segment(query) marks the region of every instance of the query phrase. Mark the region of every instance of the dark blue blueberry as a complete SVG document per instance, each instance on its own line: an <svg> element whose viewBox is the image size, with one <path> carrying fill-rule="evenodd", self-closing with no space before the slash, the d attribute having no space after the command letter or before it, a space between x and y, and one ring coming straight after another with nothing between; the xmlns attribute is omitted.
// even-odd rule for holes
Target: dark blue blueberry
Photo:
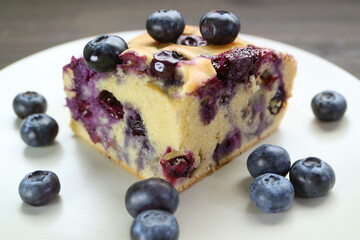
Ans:
<svg viewBox="0 0 360 240"><path fill-rule="evenodd" d="M309 157L307 158L298 160L291 167L289 176L292 183L294 187L296 194L305 197L312 198L316 197L320 197L324 195L332 189L335 184L335 173L331 166L325 162L318 158L314 157Z"/></svg>
<svg viewBox="0 0 360 240"><path fill-rule="evenodd" d="M315 115L319 120L327 122L332 121L336 121L342 118L347 108L347 104L345 98L340 94L334 91L324 91L319 93L312 99L311 104L312 110Z"/></svg>
<svg viewBox="0 0 360 240"><path fill-rule="evenodd" d="M283 211L289 208L293 202L295 193L292 185L290 181L284 177L280 175L271 173L267 173L257 177L251 182L249 192L251 200L256 207L260 210L267 213L275 213Z"/></svg>
<svg viewBox="0 0 360 240"><path fill-rule="evenodd" d="M45 113L47 108L47 102L45 98L40 94L36 92L28 91L27 92L21 93L16 96L13 101L13 108L18 117L23 119L32 114L37 113Z"/></svg>
<svg viewBox="0 0 360 240"><path fill-rule="evenodd" d="M24 119L20 127L20 133L21 137L26 144L30 146L35 147L50 145L55 139L58 133L59 128L57 123L54 119L47 115L43 113L39 113L37 114L33 114Z"/></svg>
<svg viewBox="0 0 360 240"><path fill-rule="evenodd" d="M159 42L167 43L174 42L178 39L183 32L185 27L185 22L183 16L178 11L170 9L164 9L155 12L151 14L148 18L146 22L146 28L148 33L151 37Z"/></svg>
<svg viewBox="0 0 360 240"><path fill-rule="evenodd" d="M175 212L178 206L179 202L179 195L177 191L171 184L164 180L159 178L152 178L137 182L130 186L126 193L125 200L126 207L129 214L135 218L139 213L145 210L154 209L159 209L164 210L171 213Z"/></svg>
<svg viewBox="0 0 360 240"><path fill-rule="evenodd" d="M122 63L121 58L120 60L119 55L128 48L127 44L121 37L113 35L101 35L87 43L83 51L84 60L89 68L97 72L110 72L116 70L116 65Z"/></svg>
<svg viewBox="0 0 360 240"><path fill-rule="evenodd" d="M278 114L282 107L284 106L285 102L285 93L282 87L280 87L276 92L275 96L270 100L268 108L271 114L275 115Z"/></svg>
<svg viewBox="0 0 360 240"><path fill-rule="evenodd" d="M194 35L182 35L177 39L176 44L190 46L203 46L207 45L207 43L205 39L203 37Z"/></svg>
<svg viewBox="0 0 360 240"><path fill-rule="evenodd" d="M18 191L21 198L24 202L30 205L35 206L40 206L45 205L55 198L59 194L60 190L60 184L58 176L54 173L50 171L36 171L26 175L22 180L19 185Z"/></svg>
<svg viewBox="0 0 360 240"><path fill-rule="evenodd" d="M177 86L181 84L181 79L178 79L175 75L175 68L178 62L182 60L186 60L187 59L180 54L175 51L166 50L162 50L154 54L154 56L150 64L150 73L154 76L160 79L163 83L165 87L167 87L175 85Z"/></svg>
<svg viewBox="0 0 360 240"><path fill-rule="evenodd" d="M117 100L113 94L108 91L104 90L102 90L99 94L97 98L100 104L100 105L112 118L117 119L123 119L124 112L122 104Z"/></svg>
<svg viewBox="0 0 360 240"><path fill-rule="evenodd" d="M225 157L232 153L235 149L237 149L241 147L242 139L242 135L240 129L236 128L231 131L230 131L222 142L217 144L213 153L212 157L214 161L218 164L219 164L220 160Z"/></svg>
<svg viewBox="0 0 360 240"><path fill-rule="evenodd" d="M291 165L290 157L287 151L283 148L279 146L268 144L264 144L255 149L248 157L247 162L247 166L248 170L252 177L256 177L261 175L265 173L273 173L278 174L284 176L287 174L290 169Z"/></svg>
<svg viewBox="0 0 360 240"><path fill-rule="evenodd" d="M176 219L173 215L168 212L161 210L148 210L139 214L135 219L132 225L131 230L131 239L134 240L174 240L178 239L179 235L179 227Z"/></svg>
<svg viewBox="0 0 360 240"><path fill-rule="evenodd" d="M240 30L240 21L233 13L225 11L210 11L203 16L200 21L200 30L202 35L207 42L211 44L218 45L223 45L228 44L234 41L238 34Z"/></svg>

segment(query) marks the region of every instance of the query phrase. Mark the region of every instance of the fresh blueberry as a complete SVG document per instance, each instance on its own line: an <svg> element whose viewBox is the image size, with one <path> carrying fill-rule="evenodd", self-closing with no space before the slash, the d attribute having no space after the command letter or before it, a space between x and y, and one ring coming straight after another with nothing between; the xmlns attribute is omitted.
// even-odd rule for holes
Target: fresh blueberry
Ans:
<svg viewBox="0 0 360 240"><path fill-rule="evenodd" d="M127 44L121 37L113 35L100 35L87 43L83 51L83 55L86 63L88 67L96 72L110 72L116 69L116 65L122 63L121 58L120 60L119 55L128 48Z"/></svg>
<svg viewBox="0 0 360 240"><path fill-rule="evenodd" d="M154 54L154 56L150 64L150 73L154 76L158 78L163 81L165 87L167 87L175 85L179 85L181 84L181 80L176 77L178 76L175 76L175 68L178 62L182 60L186 60L187 59L180 54L175 51L166 50L162 50Z"/></svg>
<svg viewBox="0 0 360 240"><path fill-rule="evenodd" d="M347 108L347 104L345 98L340 94L334 91L324 91L319 93L312 99L311 104L312 110L315 115L319 120L327 122L332 121L336 121L342 118Z"/></svg>
<svg viewBox="0 0 360 240"><path fill-rule="evenodd" d="M297 160L292 166L290 170L290 180L294 187L296 194L304 197L311 198L323 196L332 189L335 184L335 173L331 166L325 162L318 158L314 157L308 157L308 158Z"/></svg>
<svg viewBox="0 0 360 240"><path fill-rule="evenodd" d="M194 35L182 35L177 39L176 44L190 46L203 46L207 45L207 43L205 39L203 37Z"/></svg>
<svg viewBox="0 0 360 240"><path fill-rule="evenodd" d="M211 44L218 45L223 45L228 44L234 41L238 34L240 30L240 21L233 13L225 11L210 11L203 16L200 21L200 30L202 35L207 42Z"/></svg>
<svg viewBox="0 0 360 240"><path fill-rule="evenodd" d="M283 148L279 146L268 144L264 144L255 149L248 157L247 162L247 166L248 170L252 177L256 177L261 175L265 173L273 173L278 174L284 176L287 174L290 169L291 164L290 157L287 151Z"/></svg>
<svg viewBox="0 0 360 240"><path fill-rule="evenodd" d="M179 195L177 191L171 184L164 180L159 178L152 178L137 182L130 186L126 193L125 200L126 207L129 214L135 218L139 213L145 210L154 209L158 209L167 211L171 213L175 212L178 206L179 200Z"/></svg>
<svg viewBox="0 0 360 240"><path fill-rule="evenodd" d="M19 185L18 191L21 198L24 202L30 205L35 206L41 206L45 205L55 198L59 194L60 190L60 184L58 176L54 173L50 171L36 171L28 174L23 178Z"/></svg>
<svg viewBox="0 0 360 240"><path fill-rule="evenodd" d="M147 210L140 213L135 219L132 225L131 230L131 239L134 240L174 240L178 239L179 235L179 227L176 219L173 215L168 212L161 210Z"/></svg>
<svg viewBox="0 0 360 240"><path fill-rule="evenodd" d="M166 43L175 42L183 32L185 27L185 22L183 16L178 11L170 9L165 9L154 12L148 18L146 22L146 28L148 33L151 37L159 42Z"/></svg>
<svg viewBox="0 0 360 240"><path fill-rule="evenodd" d="M271 173L267 173L257 177L251 182L249 192L251 200L256 207L260 210L267 213L275 213L283 211L289 208L293 202L295 193L292 185L290 181L284 177L280 175Z"/></svg>
<svg viewBox="0 0 360 240"><path fill-rule="evenodd" d="M28 92L21 93L16 96L13 101L13 108L18 117L23 119L32 114L37 113L45 113L47 108L47 102L45 98L40 94L36 92L30 91L26 91Z"/></svg>
<svg viewBox="0 0 360 240"><path fill-rule="evenodd" d="M54 119L47 115L43 113L39 113L37 114L33 114L24 119L20 126L20 135L24 142L30 146L35 147L50 145L55 139L58 133L59 128L57 123Z"/></svg>

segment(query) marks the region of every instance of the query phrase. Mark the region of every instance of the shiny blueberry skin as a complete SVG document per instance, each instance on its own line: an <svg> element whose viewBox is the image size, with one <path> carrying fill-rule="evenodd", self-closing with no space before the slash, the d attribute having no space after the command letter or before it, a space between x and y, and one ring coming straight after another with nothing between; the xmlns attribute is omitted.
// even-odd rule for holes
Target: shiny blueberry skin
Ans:
<svg viewBox="0 0 360 240"><path fill-rule="evenodd" d="M327 90L329 91L324 91L319 93L315 95L311 102L311 106L314 114L320 121L330 122L328 121L336 121L342 118L347 108L347 104L345 98L340 94L334 91L333 91Z"/></svg>
<svg viewBox="0 0 360 240"><path fill-rule="evenodd" d="M176 44L188 46L203 46L207 45L207 43L205 39L203 37L194 35L182 35L177 39Z"/></svg>
<svg viewBox="0 0 360 240"><path fill-rule="evenodd" d="M54 119L47 115L43 113L39 113L37 114L33 114L24 119L20 127L20 133L21 137L26 144L33 147L37 147L49 145L54 141L58 133L59 128L57 123Z"/></svg>
<svg viewBox="0 0 360 240"><path fill-rule="evenodd" d="M128 48L127 44L121 37L113 35L101 35L88 42L84 48L83 53L84 59L88 67L96 72L110 72L116 70L116 65L122 63L119 55Z"/></svg>
<svg viewBox="0 0 360 240"><path fill-rule="evenodd" d="M309 198L312 198L324 196L327 193L334 187L335 183L335 173L331 166L322 160L318 158L314 157L309 157L296 161L291 167L289 176L294 188L297 195Z"/></svg>
<svg viewBox="0 0 360 240"><path fill-rule="evenodd" d="M293 187L290 181L284 177L280 175L271 173L267 173L257 177L251 182L249 192L251 200L256 207L260 210L267 213L275 213L287 210L291 205L294 199L295 192Z"/></svg>
<svg viewBox="0 0 360 240"><path fill-rule="evenodd" d="M171 184L164 180L159 178L150 178L145 180L137 182L130 186L126 193L125 199L125 203L127 210L131 216L135 218L139 213L145 210L153 209L157 209L164 210L170 213L174 213L178 207L179 201L179 195L177 191Z"/></svg>
<svg viewBox="0 0 360 240"><path fill-rule="evenodd" d="M238 34L240 30L240 21L233 13L225 11L210 11L203 16L200 21L200 30L203 37L208 43L216 45L223 45L228 44L234 41Z"/></svg>
<svg viewBox="0 0 360 240"><path fill-rule="evenodd" d="M13 108L16 114L19 118L23 119L32 114L37 113L45 113L47 108L47 102L45 98L40 94L36 92L30 91L26 91L28 92L21 93L16 96L13 101Z"/></svg>
<svg viewBox="0 0 360 240"><path fill-rule="evenodd" d="M140 213L135 219L132 225L131 230L131 239L134 240L174 240L178 239L179 235L179 227L176 219L173 215L168 212L161 210L147 210Z"/></svg>
<svg viewBox="0 0 360 240"><path fill-rule="evenodd" d="M182 55L175 51L166 50L162 50L154 54L154 56L150 64L150 73L162 81L164 85L164 87L177 86L181 85L181 79L175 74L175 70L177 63L178 63L182 60L186 60L186 58L182 56Z"/></svg>
<svg viewBox="0 0 360 240"><path fill-rule="evenodd" d="M59 193L61 188L58 176L54 173L50 171L35 171L26 175L22 180L19 185L18 190L20 196L23 201L28 204L34 206L41 206L45 205L55 198Z"/></svg>
<svg viewBox="0 0 360 240"><path fill-rule="evenodd" d="M252 177L256 177L261 175L265 173L275 173L284 176L287 174L290 169L291 165L290 157L287 151L283 148L279 146L268 144L264 144L255 149L249 156L247 160L247 166L248 170Z"/></svg>
<svg viewBox="0 0 360 240"><path fill-rule="evenodd" d="M175 42L183 32L185 27L185 22L183 16L178 11L171 9L165 9L154 12L148 18L146 22L146 28L149 35L154 39L159 42L166 43Z"/></svg>

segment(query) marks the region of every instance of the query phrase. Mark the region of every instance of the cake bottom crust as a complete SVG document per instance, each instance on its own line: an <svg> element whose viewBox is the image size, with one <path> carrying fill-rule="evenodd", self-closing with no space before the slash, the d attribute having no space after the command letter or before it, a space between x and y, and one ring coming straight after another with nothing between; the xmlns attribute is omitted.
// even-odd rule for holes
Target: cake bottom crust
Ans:
<svg viewBox="0 0 360 240"><path fill-rule="evenodd" d="M218 164L215 164L211 167L200 169L199 170L196 175L185 179L179 184L175 184L175 188L180 192L186 189L204 177L211 174L224 165L228 163L233 159L242 153L246 151L259 142L270 135L277 130L284 115L287 109L283 109L274 119L274 122L265 129L259 137L251 139L250 141L243 142L241 148L235 150L227 156L219 160ZM141 179L145 179L149 176L145 176L139 173L129 166L121 159L116 158L115 156L111 156L106 150L100 143L93 143L90 137L83 124L71 118L70 126L74 133L110 159L114 161L128 171L135 175Z"/></svg>

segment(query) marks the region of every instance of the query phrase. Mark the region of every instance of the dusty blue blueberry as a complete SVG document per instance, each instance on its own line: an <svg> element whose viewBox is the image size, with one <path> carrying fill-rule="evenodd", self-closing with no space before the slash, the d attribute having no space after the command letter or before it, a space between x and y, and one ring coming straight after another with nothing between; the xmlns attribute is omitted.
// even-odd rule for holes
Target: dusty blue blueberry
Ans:
<svg viewBox="0 0 360 240"><path fill-rule="evenodd" d="M59 194L60 190L60 184L58 176L54 173L50 171L35 171L26 175L22 180L19 185L18 190L20 196L23 201L28 204L34 206L40 206L44 205L48 203L52 200Z"/></svg>
<svg viewBox="0 0 360 240"><path fill-rule="evenodd" d="M238 34L240 30L240 22L238 18L233 13L225 11L210 11L203 16L200 21L200 30L203 37L208 43L216 45L223 45L228 44L234 41Z"/></svg>
<svg viewBox="0 0 360 240"><path fill-rule="evenodd" d="M23 141L28 145L33 147L37 147L49 145L53 143L58 133L59 128L57 123L54 119L47 115L43 113L39 113L37 114L33 114L24 119L20 127L20 134Z"/></svg>
<svg viewBox="0 0 360 240"><path fill-rule="evenodd" d="M87 43L83 51L84 60L89 68L97 72L110 72L115 70L117 65L122 63L121 58L120 60L119 55L128 48L127 44L121 37L113 35L100 35Z"/></svg>
<svg viewBox="0 0 360 240"><path fill-rule="evenodd" d="M290 170L290 180L294 187L296 194L305 197L311 198L324 196L328 192L334 187L335 183L335 173L331 166L322 160L318 158L314 157L308 157L297 161L293 164Z"/></svg>
<svg viewBox="0 0 360 240"><path fill-rule="evenodd" d="M13 101L13 107L14 111L18 117L23 119L32 114L37 113L42 113L46 112L47 106L47 102L45 98L40 94L36 92L30 91L26 91L28 92L21 93L16 96Z"/></svg>
<svg viewBox="0 0 360 240"><path fill-rule="evenodd" d="M347 104L345 98L340 94L334 91L323 91L314 96L314 97L311 102L311 106L314 114L320 121L330 122L328 121L336 121L342 118L347 108Z"/></svg>
<svg viewBox="0 0 360 240"><path fill-rule="evenodd" d="M146 22L146 28L148 33L151 37L159 42L168 43L172 42L173 44L178 39L183 32L185 27L185 22L183 17L180 12L172 9L162 9L151 14L148 18Z"/></svg>
<svg viewBox="0 0 360 240"><path fill-rule="evenodd" d="M125 198L125 202L126 208L130 215L135 218L139 213L145 210L154 209L159 209L164 210L170 213L174 213L178 207L179 201L179 195L176 189L168 182L162 179L158 178L151 178L137 182L130 186L126 193Z"/></svg>
<svg viewBox="0 0 360 240"><path fill-rule="evenodd" d="M179 227L176 218L171 214L165 211L161 210L148 210L139 214L135 219L132 225L131 230L131 239L134 240L174 240L178 239L179 233Z"/></svg>
<svg viewBox="0 0 360 240"><path fill-rule="evenodd" d="M265 173L275 173L284 176L287 174L290 169L291 164L290 157L287 151L283 148L279 146L268 144L264 144L255 149L249 156L247 160L247 166L248 170L252 177L256 177L261 175Z"/></svg>
<svg viewBox="0 0 360 240"><path fill-rule="evenodd" d="M251 182L249 192L251 200L256 207L260 210L267 213L275 213L283 211L289 208L293 202L295 193L292 185L290 181L283 176L271 173L267 173L257 177Z"/></svg>

